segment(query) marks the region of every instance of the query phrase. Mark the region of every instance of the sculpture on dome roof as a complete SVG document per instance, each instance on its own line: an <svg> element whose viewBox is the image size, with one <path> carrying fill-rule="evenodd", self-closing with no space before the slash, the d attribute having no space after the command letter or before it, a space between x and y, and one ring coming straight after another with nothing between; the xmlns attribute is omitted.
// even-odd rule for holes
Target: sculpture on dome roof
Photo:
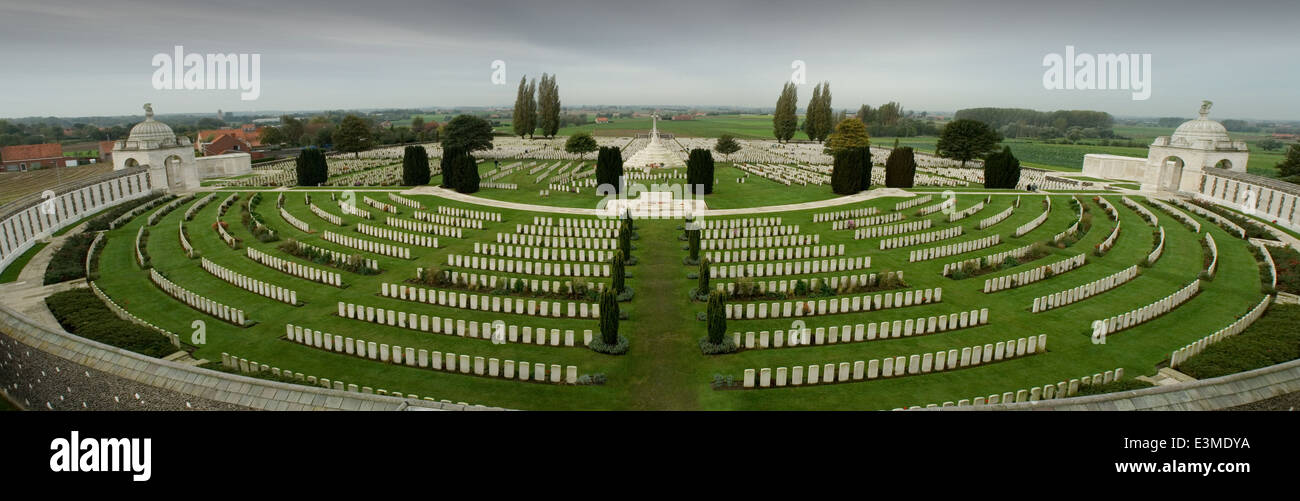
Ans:
<svg viewBox="0 0 1300 501"><path fill-rule="evenodd" d="M154 115L151 103L147 103L143 105L145 112L146 119L151 119Z"/></svg>
<svg viewBox="0 0 1300 501"><path fill-rule="evenodd" d="M1199 115L1203 118L1207 116L1213 104L1212 101L1207 100L1203 100L1202 104L1200 108Z"/></svg>

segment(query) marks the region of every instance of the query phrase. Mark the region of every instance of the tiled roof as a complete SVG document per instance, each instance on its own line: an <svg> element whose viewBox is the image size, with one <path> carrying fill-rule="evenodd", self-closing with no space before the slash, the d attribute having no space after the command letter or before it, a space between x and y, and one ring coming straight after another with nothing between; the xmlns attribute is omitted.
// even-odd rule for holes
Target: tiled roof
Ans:
<svg viewBox="0 0 1300 501"><path fill-rule="evenodd" d="M0 148L0 159L6 162L14 162L26 160L57 158L63 158L62 148L60 144L44 144L9 146Z"/></svg>

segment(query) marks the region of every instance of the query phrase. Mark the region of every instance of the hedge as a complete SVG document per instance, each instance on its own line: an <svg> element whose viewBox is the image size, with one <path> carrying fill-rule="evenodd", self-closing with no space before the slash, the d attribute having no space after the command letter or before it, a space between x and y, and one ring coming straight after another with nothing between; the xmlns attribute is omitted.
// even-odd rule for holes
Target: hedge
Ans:
<svg viewBox="0 0 1300 501"><path fill-rule="evenodd" d="M86 277L85 260L96 233L81 233L67 238L62 246L55 252L47 266L44 277L44 286Z"/></svg>
<svg viewBox="0 0 1300 501"><path fill-rule="evenodd" d="M165 337L155 331L119 318L88 288L80 288L54 294L45 299L47 306L64 329L78 336L114 346L151 357L160 358L179 351Z"/></svg>
<svg viewBox="0 0 1300 501"><path fill-rule="evenodd" d="M1199 379L1212 378L1270 366L1300 358L1300 329L1295 328L1300 322L1300 305L1273 304L1262 317L1240 334L1225 339L1207 348L1201 353L1179 366L1180 371Z"/></svg>

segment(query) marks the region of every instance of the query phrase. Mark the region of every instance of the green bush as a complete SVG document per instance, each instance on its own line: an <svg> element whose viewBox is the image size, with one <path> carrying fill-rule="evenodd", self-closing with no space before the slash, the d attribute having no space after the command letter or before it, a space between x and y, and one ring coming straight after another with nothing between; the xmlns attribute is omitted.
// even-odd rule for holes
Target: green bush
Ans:
<svg viewBox="0 0 1300 501"><path fill-rule="evenodd" d="M1135 379L1127 379L1106 384L1081 386L1076 396L1080 396L1095 395L1116 392L1138 390L1153 386L1149 383Z"/></svg>
<svg viewBox="0 0 1300 501"><path fill-rule="evenodd" d="M118 218L136 208L150 202L164 195L161 193L154 193L144 197L126 202L109 209L87 223L84 232L88 233L108 230L111 223Z"/></svg>
<svg viewBox="0 0 1300 501"><path fill-rule="evenodd" d="M1262 317L1240 334L1225 339L1207 348L1201 353L1179 366L1178 370L1199 379L1211 378L1260 368L1300 358L1300 329L1295 328L1300 322L1300 306L1274 304Z"/></svg>
<svg viewBox="0 0 1300 501"><path fill-rule="evenodd" d="M64 243L54 254L47 266L43 281L44 285L48 285L85 277L85 259L95 237L95 233L81 233L67 238Z"/></svg>
<svg viewBox="0 0 1300 501"><path fill-rule="evenodd" d="M90 289L80 288L53 294L45 299L46 305L63 328L67 331L82 337L152 357L161 358L179 350L163 336L152 330L117 317Z"/></svg>

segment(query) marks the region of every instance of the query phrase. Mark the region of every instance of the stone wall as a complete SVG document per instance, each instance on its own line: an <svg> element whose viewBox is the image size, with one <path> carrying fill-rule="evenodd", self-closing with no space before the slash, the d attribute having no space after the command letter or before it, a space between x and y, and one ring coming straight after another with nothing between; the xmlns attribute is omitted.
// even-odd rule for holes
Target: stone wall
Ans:
<svg viewBox="0 0 1300 501"><path fill-rule="evenodd" d="M251 157L248 153L228 153L228 154L200 157L196 158L199 179L205 179L215 177L225 177L252 174Z"/></svg>
<svg viewBox="0 0 1300 501"><path fill-rule="evenodd" d="M183 410L194 407L214 409L315 410L494 410L498 409L341 391L309 386L276 382L225 373L149 357L38 325L0 304L0 333L4 350L30 356L31 350L37 350L67 362L56 372L81 371L86 374L80 386L65 385L67 394L101 394L108 388L120 395L151 395L152 406L136 408ZM0 372L0 384L11 399L21 403L28 399L29 408L69 409L82 408L80 399L71 407L62 399L63 406L46 406L44 402L58 396L37 392L37 382L28 379L58 377L49 373L50 368L41 376L6 370ZM115 400L89 398L85 409L121 409L120 398ZM46 358L43 364L59 366L58 361ZM97 407L89 407L92 402L98 402Z"/></svg>
<svg viewBox="0 0 1300 501"><path fill-rule="evenodd" d="M146 196L154 189L146 169L138 168L115 171L95 180L59 186L54 189L55 197L45 198L37 194L6 206L0 212L0 272L40 240L90 215L126 201Z"/></svg>

